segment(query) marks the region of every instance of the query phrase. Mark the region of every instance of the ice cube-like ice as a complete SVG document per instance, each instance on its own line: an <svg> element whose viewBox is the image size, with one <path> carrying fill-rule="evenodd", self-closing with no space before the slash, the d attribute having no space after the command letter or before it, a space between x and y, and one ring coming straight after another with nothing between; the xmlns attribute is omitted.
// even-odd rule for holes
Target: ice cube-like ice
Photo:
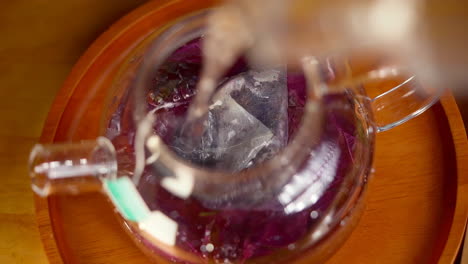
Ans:
<svg viewBox="0 0 468 264"><path fill-rule="evenodd" d="M186 132L188 127L185 123L181 129L185 132L178 135L172 144L173 149L181 156L197 164L212 168L221 169L233 172L242 170L256 163L261 162L270 158L286 145L288 136L287 97L287 88L286 73L282 70L276 69L274 70L248 71L231 78L222 85L213 96L207 115L204 119L202 126L203 131L199 139L189 138L191 134Z"/></svg>

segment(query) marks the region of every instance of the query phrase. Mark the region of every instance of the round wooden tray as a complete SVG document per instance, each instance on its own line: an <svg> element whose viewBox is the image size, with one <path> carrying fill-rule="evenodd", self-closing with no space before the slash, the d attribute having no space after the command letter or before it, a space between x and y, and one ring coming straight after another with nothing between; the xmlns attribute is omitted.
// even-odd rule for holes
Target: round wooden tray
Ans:
<svg viewBox="0 0 468 264"><path fill-rule="evenodd" d="M369 184L367 207L357 227L344 245L328 263L379 263L383 264L426 263L453 263L462 238L468 211L468 145L465 130L455 102L450 94L446 94L439 103L415 119L390 131L378 135L375 156L375 174ZM42 143L95 138L99 133L101 115L106 109L107 94L113 87L114 78L125 59L139 42L172 19L215 4L216 0L202 1L152 1L125 17L113 26L94 43L80 60L57 96L50 112L41 137ZM122 229L110 206L101 194L89 194L78 196L54 196L47 199L35 198L39 229L50 263L127 263L136 264L149 262Z"/></svg>

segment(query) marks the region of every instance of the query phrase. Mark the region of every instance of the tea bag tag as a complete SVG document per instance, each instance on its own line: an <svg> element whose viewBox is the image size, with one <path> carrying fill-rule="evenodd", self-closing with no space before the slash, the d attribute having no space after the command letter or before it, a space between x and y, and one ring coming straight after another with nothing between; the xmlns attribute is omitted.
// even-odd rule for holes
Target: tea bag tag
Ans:
<svg viewBox="0 0 468 264"><path fill-rule="evenodd" d="M104 189L106 193L111 200L113 204L118 211L126 220L133 221L138 223L138 227L152 237L166 244L171 246L175 245L178 226L178 224L173 220L160 211L150 211L150 210L138 191L130 178L126 177L121 177L117 179L104 180Z"/></svg>
<svg viewBox="0 0 468 264"><path fill-rule="evenodd" d="M115 207L118 211L124 218L128 220L137 222L142 220L150 215L150 210L133 183L128 177L119 177L121 178L105 180L104 183L104 189L106 193L111 200Z"/></svg>

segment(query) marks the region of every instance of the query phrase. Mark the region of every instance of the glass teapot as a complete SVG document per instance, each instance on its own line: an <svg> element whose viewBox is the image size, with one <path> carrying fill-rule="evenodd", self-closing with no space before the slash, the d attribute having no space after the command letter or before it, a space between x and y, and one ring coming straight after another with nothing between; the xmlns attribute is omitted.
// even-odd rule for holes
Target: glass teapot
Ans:
<svg viewBox="0 0 468 264"><path fill-rule="evenodd" d="M371 173L375 134L392 128L416 116L436 102L441 91L426 88L418 83L415 77L398 67L364 62L359 59L331 56L322 58L306 57L299 63L300 68L283 65L268 68L249 65L247 58L240 57L225 74L218 84L204 119L194 125L186 122L187 111L195 94L203 59L201 49L209 11L201 11L180 19L149 37L137 49L142 53L137 62L124 64L115 80L120 99L110 113L105 116L104 134L95 140L51 145L36 145L29 156L33 192L44 197L52 194L100 191L105 195L138 243L150 257L180 263L320 263L330 257L346 239L356 224L363 208L367 181Z"/></svg>

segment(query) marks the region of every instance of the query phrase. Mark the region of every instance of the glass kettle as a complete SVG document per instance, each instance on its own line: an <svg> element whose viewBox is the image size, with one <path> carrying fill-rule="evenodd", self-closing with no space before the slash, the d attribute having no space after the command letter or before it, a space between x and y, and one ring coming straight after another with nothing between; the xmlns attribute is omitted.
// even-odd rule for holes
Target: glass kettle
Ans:
<svg viewBox="0 0 468 264"><path fill-rule="evenodd" d="M63 193L102 192L116 210L137 243L151 258L180 263L321 263L331 256L350 234L360 217L364 204L367 180L371 176L375 134L392 128L418 115L437 101L442 90L426 88L402 68L386 63L363 62L362 58L338 56L304 57L295 67L287 65L268 67L250 65L246 57L241 55L220 80L203 120L193 125L186 122L187 111L197 92L196 87L203 64L202 47L209 10L203 10L182 18L178 18L163 29L158 29L135 50L141 53L137 60L123 65L115 82L119 96L110 113L104 113L103 135L95 140L49 145L36 145L31 152L30 167L33 191L42 197Z"/></svg>

